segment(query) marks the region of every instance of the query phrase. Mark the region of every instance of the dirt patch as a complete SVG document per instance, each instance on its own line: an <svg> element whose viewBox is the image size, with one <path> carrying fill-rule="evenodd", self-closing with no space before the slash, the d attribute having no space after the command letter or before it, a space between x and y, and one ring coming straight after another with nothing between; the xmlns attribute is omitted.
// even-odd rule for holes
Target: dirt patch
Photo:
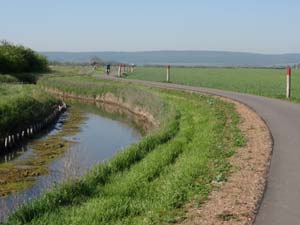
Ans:
<svg viewBox="0 0 300 225"><path fill-rule="evenodd" d="M215 188L210 194L207 200L200 205L200 208L194 207L198 202L193 202L186 205L186 220L176 223L182 225L238 225L253 224L261 200L264 192L271 155L272 149L272 141L270 133L266 124L255 112L246 106L237 102L227 99L221 99L235 104L235 108L241 117L241 121L240 128L246 139L246 146L239 148L233 156L229 160L232 166L231 174L226 183L214 183Z"/></svg>

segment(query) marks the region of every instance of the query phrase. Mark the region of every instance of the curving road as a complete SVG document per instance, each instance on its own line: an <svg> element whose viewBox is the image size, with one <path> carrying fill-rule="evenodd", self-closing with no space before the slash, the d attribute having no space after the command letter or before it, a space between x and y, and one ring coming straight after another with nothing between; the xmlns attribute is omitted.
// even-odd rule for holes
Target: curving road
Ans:
<svg viewBox="0 0 300 225"><path fill-rule="evenodd" d="M255 110L266 122L270 130L273 137L273 152L268 180L268 185L254 225L295 225L300 224L300 138L300 104L264 97L247 94L198 87L186 86L177 84L153 82L136 80L114 78L110 77L109 79L115 79L155 86L159 87L183 90L187 90L217 95L233 99L243 103ZM103 78L106 76L98 76Z"/></svg>

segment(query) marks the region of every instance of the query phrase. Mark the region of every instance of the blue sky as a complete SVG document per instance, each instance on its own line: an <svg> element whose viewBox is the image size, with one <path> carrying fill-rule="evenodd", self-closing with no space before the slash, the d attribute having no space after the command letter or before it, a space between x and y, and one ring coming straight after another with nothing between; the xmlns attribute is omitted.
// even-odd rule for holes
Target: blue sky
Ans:
<svg viewBox="0 0 300 225"><path fill-rule="evenodd" d="M300 53L300 1L294 0L180 0L109 0L105 1L99 0L0 0L0 39L6 39L12 42L25 45L39 51L130 51L153 50L217 50L251 52L268 53Z"/></svg>

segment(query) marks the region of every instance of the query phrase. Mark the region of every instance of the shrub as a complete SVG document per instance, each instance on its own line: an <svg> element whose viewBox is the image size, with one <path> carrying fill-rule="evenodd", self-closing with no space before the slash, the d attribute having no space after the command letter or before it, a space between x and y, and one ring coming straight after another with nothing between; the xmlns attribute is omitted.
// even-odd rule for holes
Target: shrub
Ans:
<svg viewBox="0 0 300 225"><path fill-rule="evenodd" d="M30 49L20 45L15 45L11 44L6 41L0 41L0 73L25 73L40 72L44 72L48 70L48 62L46 58L42 56Z"/></svg>

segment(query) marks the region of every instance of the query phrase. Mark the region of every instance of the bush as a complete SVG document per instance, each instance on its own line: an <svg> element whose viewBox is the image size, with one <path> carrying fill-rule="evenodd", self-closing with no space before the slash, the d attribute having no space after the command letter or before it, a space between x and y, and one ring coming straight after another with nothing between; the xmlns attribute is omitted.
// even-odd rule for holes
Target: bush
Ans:
<svg viewBox="0 0 300 225"><path fill-rule="evenodd" d="M11 44L6 41L0 41L0 73L22 73L43 72L48 71L48 62L46 58L42 56L30 49L24 47L20 45L15 45Z"/></svg>

